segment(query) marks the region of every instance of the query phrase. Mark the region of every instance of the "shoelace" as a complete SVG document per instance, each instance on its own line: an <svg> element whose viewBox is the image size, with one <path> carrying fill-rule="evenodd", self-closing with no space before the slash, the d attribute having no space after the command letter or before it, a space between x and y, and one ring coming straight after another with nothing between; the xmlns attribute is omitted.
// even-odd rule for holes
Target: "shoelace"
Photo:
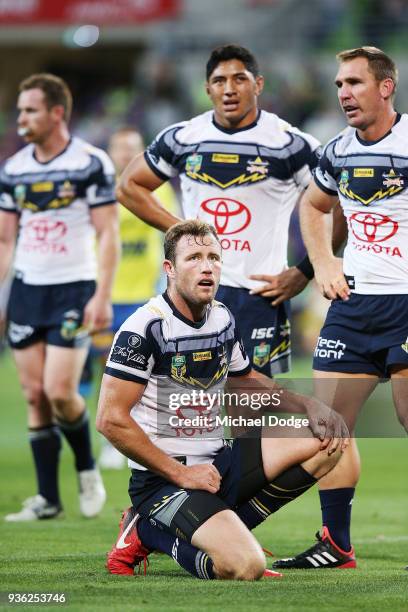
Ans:
<svg viewBox="0 0 408 612"><path fill-rule="evenodd" d="M142 562L143 560L143 564L144 572L143 573L145 577L147 573L147 566L150 565L149 559L148 558L146 554L142 559L136 562L135 567L137 566L138 568L138 575L142 574L141 573L141 570Z"/></svg>

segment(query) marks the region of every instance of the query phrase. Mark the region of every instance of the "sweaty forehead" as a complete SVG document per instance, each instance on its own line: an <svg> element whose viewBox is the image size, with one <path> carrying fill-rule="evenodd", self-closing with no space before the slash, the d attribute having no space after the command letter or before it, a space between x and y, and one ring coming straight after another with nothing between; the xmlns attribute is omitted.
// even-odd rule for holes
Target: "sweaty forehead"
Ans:
<svg viewBox="0 0 408 612"><path fill-rule="evenodd" d="M203 236L198 236L186 235L182 236L178 242L176 250L177 254L188 253L205 248L211 247L211 250L216 250L217 252L221 250L219 242L211 234L207 234Z"/></svg>

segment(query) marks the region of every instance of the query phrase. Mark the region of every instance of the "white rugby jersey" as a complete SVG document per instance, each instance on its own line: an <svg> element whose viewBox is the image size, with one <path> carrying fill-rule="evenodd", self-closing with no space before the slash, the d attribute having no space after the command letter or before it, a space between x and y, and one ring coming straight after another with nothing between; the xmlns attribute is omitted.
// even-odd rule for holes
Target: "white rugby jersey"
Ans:
<svg viewBox="0 0 408 612"><path fill-rule="evenodd" d="M351 290L360 294L406 294L408 290L408 115L397 116L397 121L389 132L378 141L362 141L354 128L348 127L326 145L315 174L315 182L326 193L338 196L348 223L348 239L344 254L344 273L349 279Z"/></svg>
<svg viewBox="0 0 408 612"><path fill-rule="evenodd" d="M309 135L299 131L275 115L261 110L255 122L246 127L234 130L224 128L215 123L213 112L209 111L188 121L176 124L162 131L145 152L145 159L153 171L164 180L180 174L184 218L200 218L214 225L220 237L223 253L223 267L221 281L223 285L252 289L258 286L260 282L249 280L248 276L255 273L277 274L287 267L287 252L289 219L300 193L308 184L311 177L310 169L315 167L317 160L316 151L320 143Z"/></svg>
<svg viewBox="0 0 408 612"><path fill-rule="evenodd" d="M220 403L211 399L212 408L207 397L217 400L221 395L227 376L247 374L251 368L235 326L234 318L224 305L215 301L209 306L202 321L194 323L183 316L175 307L166 293L152 299L127 319L116 334L104 373L118 378L146 385L142 398L132 409L131 416L150 438L154 444L170 456L184 458L187 465L210 462L223 445L223 427L216 417L220 415ZM129 466L138 469L146 469L134 461L129 460ZM192 395L193 390L204 393L203 401ZM179 404L180 394L185 394L184 405ZM192 419L199 417L192 426Z"/></svg>
<svg viewBox="0 0 408 612"><path fill-rule="evenodd" d="M77 138L72 138L66 148L58 155L46 163L37 162L33 144L27 145L4 163L0 170L0 209L19 214L19 229L14 266L17 275L27 284L40 285L56 284L96 279L96 259L94 245L94 230L90 218L90 208L115 203L114 187L115 174L113 165L106 153Z"/></svg>

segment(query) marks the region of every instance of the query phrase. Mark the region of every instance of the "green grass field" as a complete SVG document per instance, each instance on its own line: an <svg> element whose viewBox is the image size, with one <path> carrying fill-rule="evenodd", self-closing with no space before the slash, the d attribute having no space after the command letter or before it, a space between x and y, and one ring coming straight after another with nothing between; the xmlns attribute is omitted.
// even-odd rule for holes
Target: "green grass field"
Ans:
<svg viewBox="0 0 408 612"><path fill-rule="evenodd" d="M275 609L280 611L327 610L408 610L408 572L403 569L408 563L408 455L406 438L388 439L365 439L360 442L363 471L353 510L353 540L357 551L359 566L357 570L340 571L330 570L287 572L282 580L263 580L257 583L206 582L191 578L171 560L161 555L151 555L147 576L117 577L108 575L104 568L105 554L115 540L120 512L127 504L127 470L104 473L108 501L100 518L88 521L79 515L76 482L69 450L65 444L61 468L62 495L65 508L65 518L48 522L9 524L1 522L0 575L2 596L0 609L8 609L4 592L65 593L67 604L46 605L48 610L58 610L63 606L72 610L137 610L152 611L201 610L223 612L242 610L250 611ZM1 484L0 515L17 510L22 499L35 493L33 470L26 435L24 404L11 360L7 357L0 360L1 408ZM320 525L320 513L317 492L313 490L274 516L257 530L256 534L263 546L272 550L279 557L299 552L312 543L313 537ZM389 400L378 400L381 410L392 410ZM297 370L299 376L306 376L308 372L304 367ZM30 610L34 605L17 605L19 609ZM95 433L95 447L100 445Z"/></svg>

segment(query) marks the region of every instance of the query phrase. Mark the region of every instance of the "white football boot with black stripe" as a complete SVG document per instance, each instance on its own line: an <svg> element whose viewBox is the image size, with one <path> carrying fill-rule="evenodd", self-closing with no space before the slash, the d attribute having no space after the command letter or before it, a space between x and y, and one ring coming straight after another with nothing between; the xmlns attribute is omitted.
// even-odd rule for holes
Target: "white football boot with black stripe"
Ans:
<svg viewBox="0 0 408 612"><path fill-rule="evenodd" d="M334 542L331 537L327 527L322 527L322 533L316 532L317 543L304 552L294 557L279 560L273 563L272 567L279 570L288 569L326 569L335 568L339 569L356 568L356 561L353 546L348 553L340 549Z"/></svg>

